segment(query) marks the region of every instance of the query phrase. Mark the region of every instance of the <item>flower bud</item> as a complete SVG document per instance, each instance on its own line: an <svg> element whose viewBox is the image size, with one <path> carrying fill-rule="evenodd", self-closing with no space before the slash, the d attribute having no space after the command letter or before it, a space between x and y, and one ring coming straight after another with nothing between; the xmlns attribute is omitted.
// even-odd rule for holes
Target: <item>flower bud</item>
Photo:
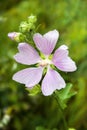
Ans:
<svg viewBox="0 0 87 130"><path fill-rule="evenodd" d="M8 33L8 37L12 40L17 41L15 42L20 42L24 40L25 38L25 37L22 33L16 32L10 32L12 33Z"/></svg>
<svg viewBox="0 0 87 130"><path fill-rule="evenodd" d="M19 30L24 33L28 31L28 23L25 21L20 23Z"/></svg>
<svg viewBox="0 0 87 130"><path fill-rule="evenodd" d="M28 17L28 23L35 23L37 21L37 17L33 15L32 15Z"/></svg>
<svg viewBox="0 0 87 130"><path fill-rule="evenodd" d="M30 32L30 31L35 29L35 25L34 24L30 22L31 23L23 22L22 22L19 27L20 32L24 33L29 32Z"/></svg>
<svg viewBox="0 0 87 130"><path fill-rule="evenodd" d="M8 37L12 40L15 40L13 39L17 36L17 32L10 32L12 33L8 33Z"/></svg>

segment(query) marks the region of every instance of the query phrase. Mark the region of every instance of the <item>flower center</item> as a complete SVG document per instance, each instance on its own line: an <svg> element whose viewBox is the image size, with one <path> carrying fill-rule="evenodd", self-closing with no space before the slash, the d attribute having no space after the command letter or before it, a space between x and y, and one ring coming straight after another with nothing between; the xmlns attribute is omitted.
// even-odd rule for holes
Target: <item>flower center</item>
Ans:
<svg viewBox="0 0 87 130"><path fill-rule="evenodd" d="M50 65L51 63L51 59L50 61L47 57L47 59L42 60L44 59L42 59L39 64L41 67L46 67Z"/></svg>

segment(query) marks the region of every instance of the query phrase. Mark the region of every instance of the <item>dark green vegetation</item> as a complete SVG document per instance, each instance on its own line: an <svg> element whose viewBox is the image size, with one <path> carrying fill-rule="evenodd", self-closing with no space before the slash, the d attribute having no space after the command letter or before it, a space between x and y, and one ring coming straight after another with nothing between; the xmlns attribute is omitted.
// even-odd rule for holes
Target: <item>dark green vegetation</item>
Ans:
<svg viewBox="0 0 87 130"><path fill-rule="evenodd" d="M60 37L58 43L56 47L62 44L65 44L69 46L70 55L74 61L75 60L78 67L77 71L72 73L66 73L68 74L62 72L61 74L67 82L71 82L73 85L72 92L73 90L77 91L77 95L73 96L67 103L67 107L64 111L68 126L75 128L78 130L87 130L87 0L4 0L0 1L0 116L1 124L4 117L7 113L11 118L9 122L3 125L3 130L64 130L62 126L63 126L63 122L61 116L61 114L56 103L56 101L53 96L45 97L41 94L37 96L31 97L33 96L28 96L28 93L25 89L24 85L12 81L12 75L16 72L22 68L27 66L20 65L14 61L13 57L17 50L17 43L10 40L7 36L8 32L18 31L18 27L21 21L26 20L28 16L32 14L37 15L38 20L36 24L42 24L38 30L38 31L43 34L50 30L57 29L60 33Z"/></svg>

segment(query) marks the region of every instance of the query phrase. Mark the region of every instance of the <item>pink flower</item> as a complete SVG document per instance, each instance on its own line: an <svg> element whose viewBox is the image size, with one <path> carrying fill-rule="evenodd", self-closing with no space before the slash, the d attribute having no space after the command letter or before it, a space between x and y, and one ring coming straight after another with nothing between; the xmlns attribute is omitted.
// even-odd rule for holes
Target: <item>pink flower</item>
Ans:
<svg viewBox="0 0 87 130"><path fill-rule="evenodd" d="M47 68L47 72L42 81L41 88L43 95L47 96L50 95L57 89L59 90L65 87L66 85L64 80L61 76L57 71L52 69L51 66L52 65L56 66L58 69L67 72L71 72L76 70L76 66L74 61L68 56L68 47L65 45L60 46L54 53L52 58L50 61L49 56L52 52L53 51L59 36L59 34L57 30L52 30L54 31L49 31L49 32L42 36L41 34L37 33L34 35L33 39L38 50L43 53L45 58L43 59L40 57L38 53L33 47L26 43L19 43L18 47L19 53L17 53L14 57L16 61L23 64L30 65L37 64L38 62L38 67L31 67L24 69L20 71L15 74L14 73L13 80L14 80L20 83L25 84L26 87L31 88L37 84L41 81L44 68Z"/></svg>

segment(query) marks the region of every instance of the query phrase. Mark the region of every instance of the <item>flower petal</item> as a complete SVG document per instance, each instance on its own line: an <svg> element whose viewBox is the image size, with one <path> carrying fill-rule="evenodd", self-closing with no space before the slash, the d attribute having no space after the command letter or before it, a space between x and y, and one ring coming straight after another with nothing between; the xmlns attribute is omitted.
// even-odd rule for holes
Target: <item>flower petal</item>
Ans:
<svg viewBox="0 0 87 130"><path fill-rule="evenodd" d="M37 48L43 53L46 55L47 55L51 54L55 46L59 36L59 34L57 30L52 30L54 31L49 31L49 32L42 36L41 34L37 33L34 35L33 39L35 43Z"/></svg>
<svg viewBox="0 0 87 130"><path fill-rule="evenodd" d="M54 65L59 69L66 72L71 72L76 70L76 65L74 61L68 56L68 49L67 51L68 47L65 45L63 45L59 47L55 52L52 60Z"/></svg>
<svg viewBox="0 0 87 130"><path fill-rule="evenodd" d="M44 78L42 82L42 93L46 96L51 95L57 88L58 90L64 88L66 85L64 80L60 75L59 73L54 70L50 69L47 71L47 73Z"/></svg>
<svg viewBox="0 0 87 130"><path fill-rule="evenodd" d="M37 63L40 59L40 57L38 53L33 47L26 43L19 43L18 47L19 53L17 53L14 57L17 62L24 64L29 65Z"/></svg>
<svg viewBox="0 0 87 130"><path fill-rule="evenodd" d="M26 87L30 87L30 88L35 85L39 83L42 77L43 68L41 67L37 67L39 68L30 68L24 69L18 72L13 75L13 80L15 80L15 81L26 85Z"/></svg>

